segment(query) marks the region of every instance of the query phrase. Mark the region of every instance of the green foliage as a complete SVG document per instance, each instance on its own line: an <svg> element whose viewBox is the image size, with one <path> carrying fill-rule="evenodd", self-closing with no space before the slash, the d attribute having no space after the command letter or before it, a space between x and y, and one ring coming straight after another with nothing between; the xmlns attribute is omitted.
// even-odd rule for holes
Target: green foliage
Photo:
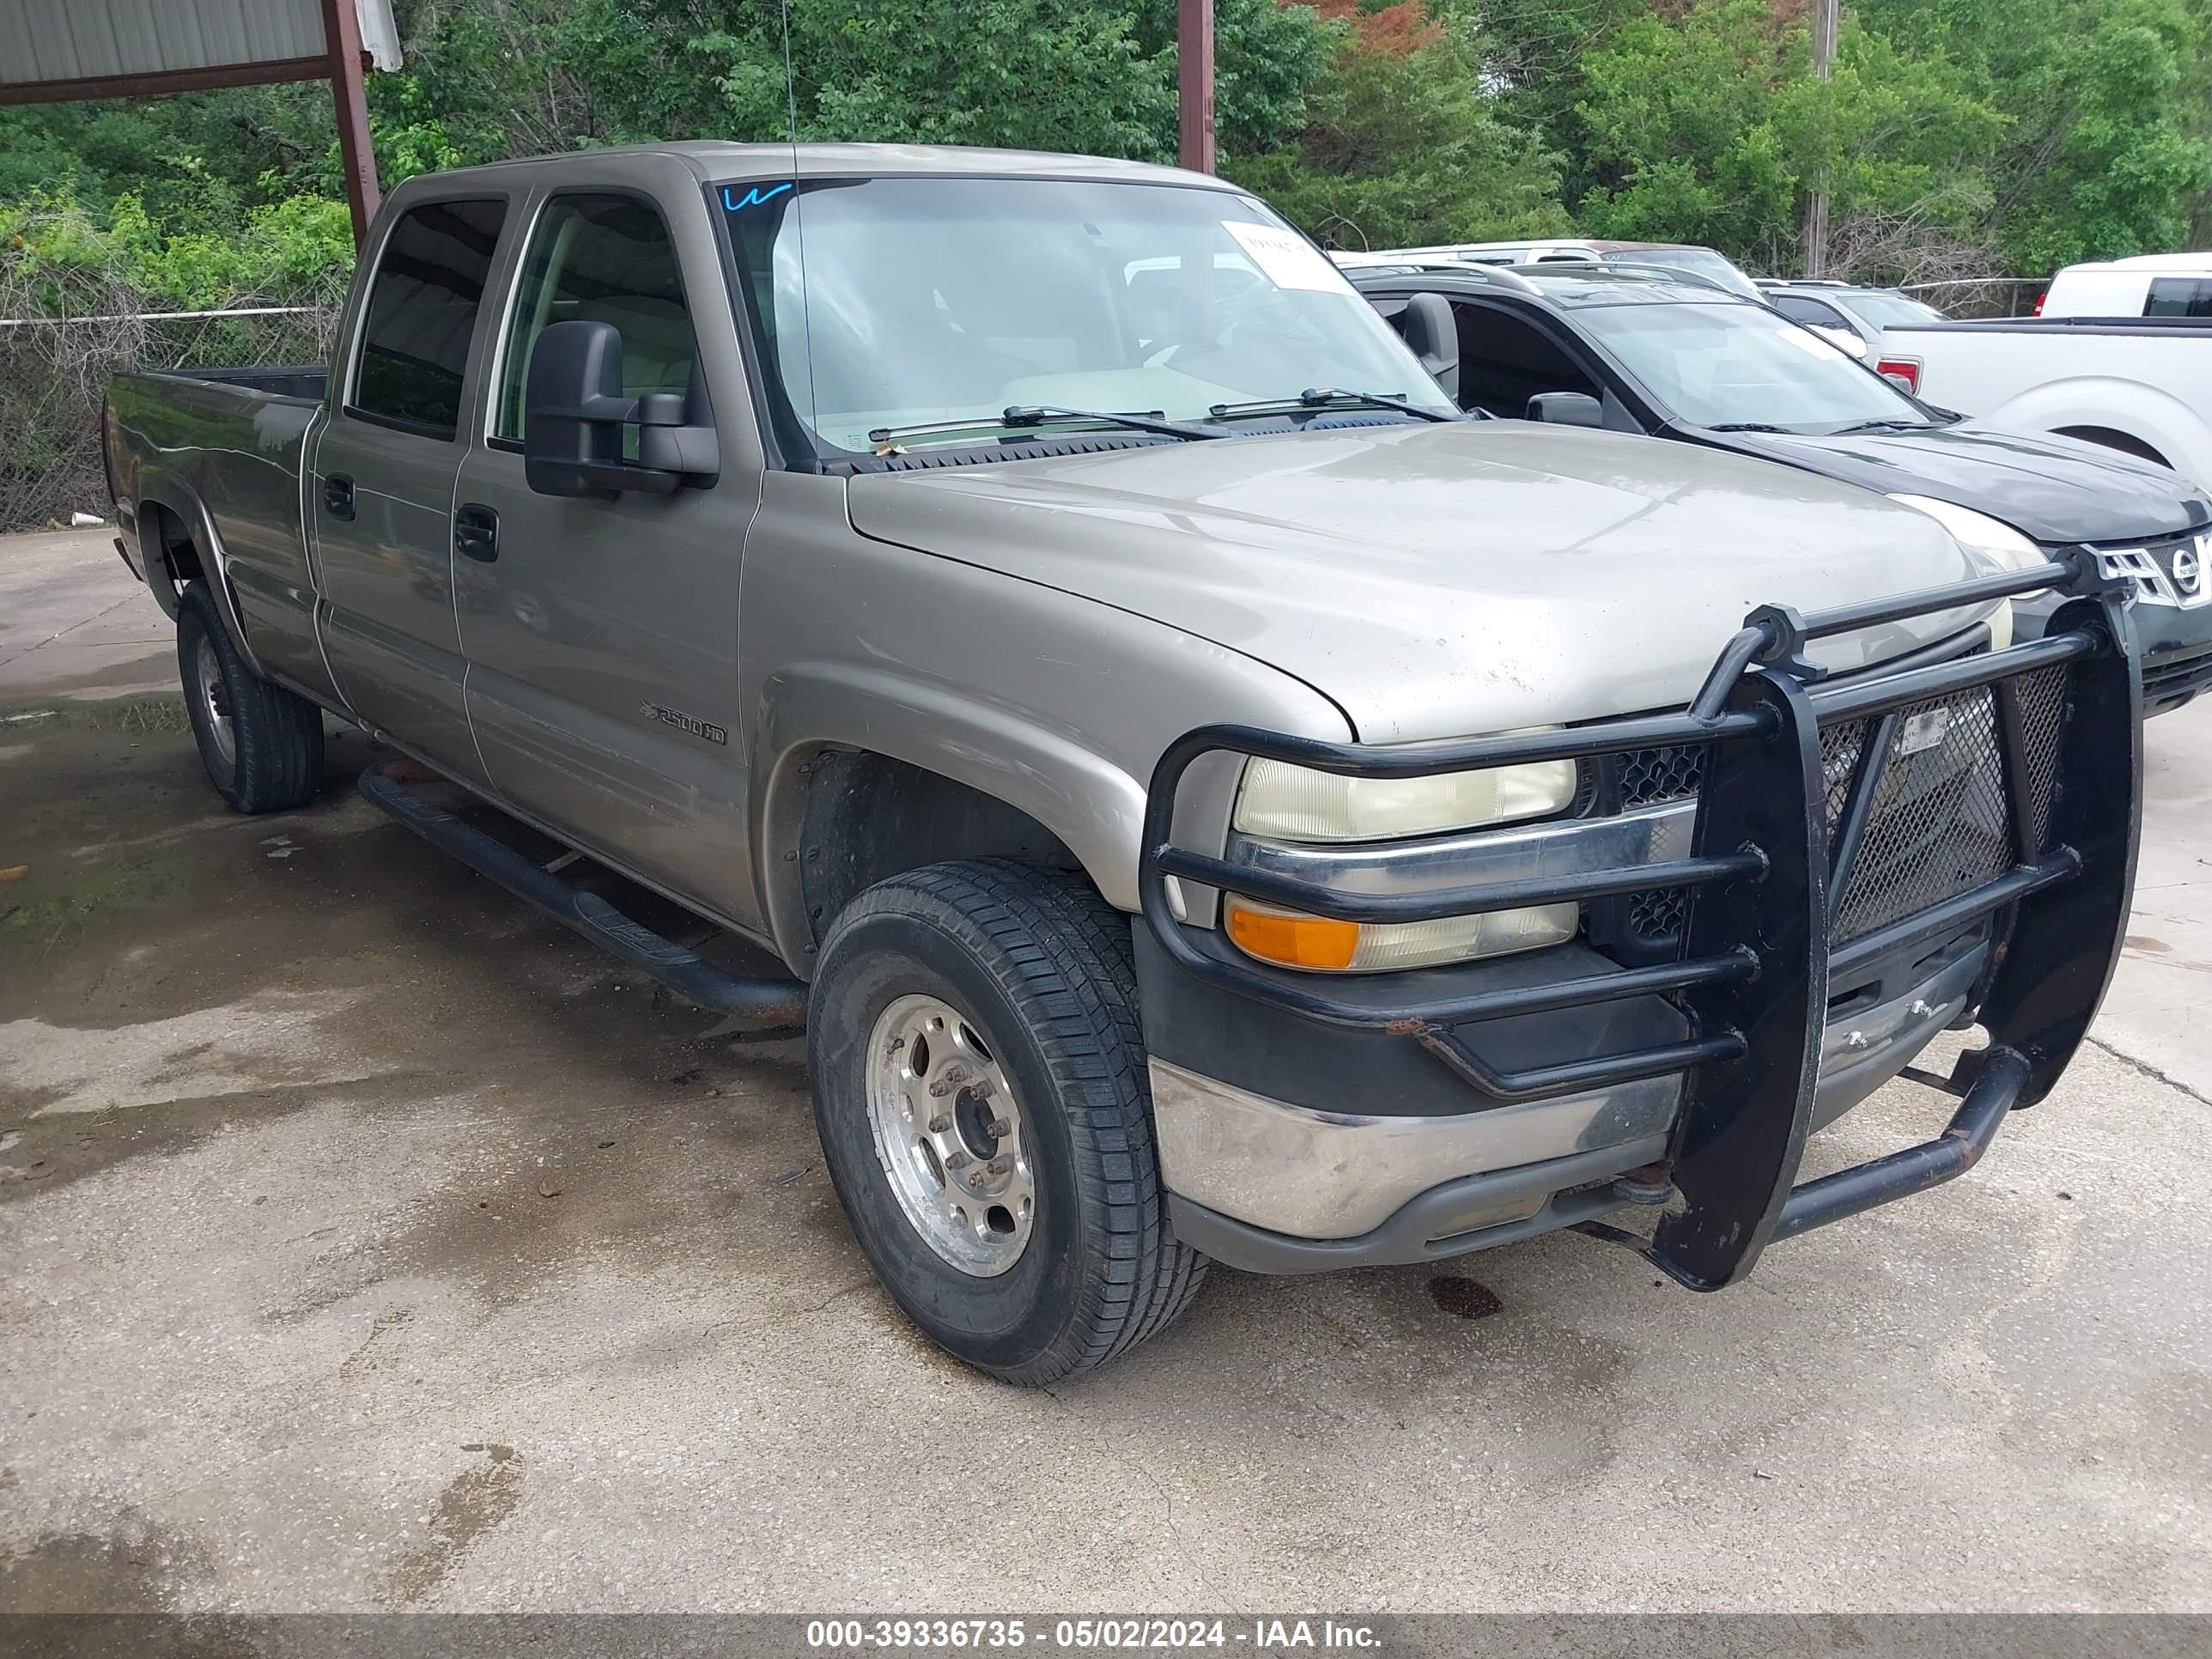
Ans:
<svg viewBox="0 0 2212 1659"><path fill-rule="evenodd" d="M1706 242L1762 269L1796 269L1806 202L1817 189L1830 198L1834 247L1888 271L1937 250L1957 269L2042 271L2071 260L2183 245L2196 228L2212 236L2212 0L1852 0L1830 80L1812 75L1802 0L1216 0L1217 121L1224 168L1322 239L1357 246L1565 231ZM1176 155L1176 0L789 0L787 43L782 0L397 0L405 67L368 81L373 138L386 185L422 171L568 149L693 137L938 142L1077 150L1166 161ZM349 254L328 91L312 82L143 100L0 109L0 222L14 226L15 268L66 247L114 264L155 303L196 303L343 274Z"/></svg>
<svg viewBox="0 0 2212 1659"><path fill-rule="evenodd" d="M1327 245L1364 248L1562 233L1571 227L1558 197L1558 163L1536 134L1502 124L1479 94L1481 65L1469 32L1445 28L1411 50L1365 50L1350 33L1340 39L1329 73L1308 98L1308 118L1295 148L1229 159L1224 170ZM1399 37L1410 44L1424 38L1415 32Z"/></svg>
<svg viewBox="0 0 2212 1659"><path fill-rule="evenodd" d="M39 193L0 206L0 271L11 300L47 315L65 315L119 303L148 308L186 310L238 304L250 298L285 301L325 295L349 271L354 247L349 217L343 202L300 196L248 210L236 232L165 232L137 195L124 195L103 212L88 208L70 196Z"/></svg>
<svg viewBox="0 0 2212 1659"><path fill-rule="evenodd" d="M2006 127L1990 161L1996 236L2017 270L2039 273L2068 263L2182 246L2212 181L2212 6L2204 0L1863 0L1865 17L1908 51L1942 55L1958 64L1976 95L2004 115Z"/></svg>
<svg viewBox="0 0 2212 1659"><path fill-rule="evenodd" d="M1964 75L1940 56L1902 54L1889 40L1846 17L1829 80L1810 73L1808 31L1802 22L1783 25L1760 0L1700 6L1671 26L1651 17L1628 25L1583 64L1584 95L1575 109L1596 182L1582 200L1579 216L1591 234L1631 239L1705 242L1769 270L1792 267L1806 197L1824 188L1834 216L1928 210L1963 231L1990 204L1982 166L2002 128L2002 118L1967 88Z"/></svg>

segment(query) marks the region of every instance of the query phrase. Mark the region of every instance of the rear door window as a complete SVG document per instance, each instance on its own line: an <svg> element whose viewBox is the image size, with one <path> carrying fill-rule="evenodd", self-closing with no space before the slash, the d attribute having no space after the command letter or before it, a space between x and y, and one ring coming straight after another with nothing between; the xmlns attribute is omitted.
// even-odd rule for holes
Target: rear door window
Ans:
<svg viewBox="0 0 2212 1659"><path fill-rule="evenodd" d="M506 211L503 199L429 202L410 210L399 220L384 245L368 299L348 412L432 438L451 441L458 431L465 379L474 329Z"/></svg>
<svg viewBox="0 0 2212 1659"><path fill-rule="evenodd" d="M2151 281L2143 314L2147 316L2212 317L2212 278L2157 278Z"/></svg>

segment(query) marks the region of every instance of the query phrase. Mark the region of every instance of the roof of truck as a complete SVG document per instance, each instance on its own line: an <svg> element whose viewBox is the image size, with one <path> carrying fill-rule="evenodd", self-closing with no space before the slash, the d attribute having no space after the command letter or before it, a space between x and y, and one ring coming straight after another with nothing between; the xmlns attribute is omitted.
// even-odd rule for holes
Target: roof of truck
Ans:
<svg viewBox="0 0 2212 1659"><path fill-rule="evenodd" d="M1020 176L1172 182L1233 191L1238 187L1218 177L1164 166L1085 155L975 147L850 143L788 144L696 140L570 151L496 162L437 175L447 179L623 155L654 155L677 158L691 165L705 180L849 174Z"/></svg>

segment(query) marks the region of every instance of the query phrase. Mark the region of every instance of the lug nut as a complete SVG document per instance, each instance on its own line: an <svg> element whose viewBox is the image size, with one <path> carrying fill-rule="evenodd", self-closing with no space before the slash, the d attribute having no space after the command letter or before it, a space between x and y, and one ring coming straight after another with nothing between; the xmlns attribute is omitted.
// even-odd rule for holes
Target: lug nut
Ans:
<svg viewBox="0 0 2212 1659"><path fill-rule="evenodd" d="M942 1113L932 1116L927 1123L930 1133L941 1134L948 1132L951 1126L950 1116Z"/></svg>
<svg viewBox="0 0 2212 1659"><path fill-rule="evenodd" d="M965 1168L970 1162L969 1155L962 1152L955 1152L945 1158L945 1167L949 1170L957 1170Z"/></svg>
<svg viewBox="0 0 2212 1659"><path fill-rule="evenodd" d="M1009 1157L1001 1155L990 1160L987 1167L994 1175L1004 1175L1012 1169L1012 1159Z"/></svg>
<svg viewBox="0 0 2212 1659"><path fill-rule="evenodd" d="M1011 1121L1002 1116L993 1120L988 1126L988 1133L994 1139L1004 1139L1012 1133L1012 1127Z"/></svg>

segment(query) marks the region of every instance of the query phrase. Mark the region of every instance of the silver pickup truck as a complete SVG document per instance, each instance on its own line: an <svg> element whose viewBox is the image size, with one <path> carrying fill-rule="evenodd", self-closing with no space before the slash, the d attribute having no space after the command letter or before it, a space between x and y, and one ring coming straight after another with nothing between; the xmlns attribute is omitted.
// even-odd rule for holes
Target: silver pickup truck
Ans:
<svg viewBox="0 0 2212 1659"><path fill-rule="evenodd" d="M331 368L120 379L103 418L124 554L177 623L183 681L210 781L241 811L297 808L319 791L326 712L411 756L360 787L405 823L702 1004L755 1028L805 1026L819 1136L851 1228L888 1291L936 1342L997 1376L1041 1384L1121 1353L1188 1304L1210 1259L1261 1273L1431 1261L1570 1225L1631 1247L1694 1289L1736 1282L1770 1243L1950 1178L2058 1079L2104 993L2127 912L2136 830L2142 697L2123 589L2086 563L1992 571L1925 515L1797 471L1611 434L1462 416L1423 363L1314 247L1258 201L1216 179L1112 161L979 151L691 143L568 155L414 179L389 198L365 250ZM1948 1131L1870 1164L1800 1181L1807 1136L1903 1071L1940 1030L1979 1022L1988 1039L1931 1085L1960 1100ZM517 849L517 819L775 953L792 977L737 977ZM2011 641L2010 599L2055 588L2069 597L2042 639Z"/></svg>

